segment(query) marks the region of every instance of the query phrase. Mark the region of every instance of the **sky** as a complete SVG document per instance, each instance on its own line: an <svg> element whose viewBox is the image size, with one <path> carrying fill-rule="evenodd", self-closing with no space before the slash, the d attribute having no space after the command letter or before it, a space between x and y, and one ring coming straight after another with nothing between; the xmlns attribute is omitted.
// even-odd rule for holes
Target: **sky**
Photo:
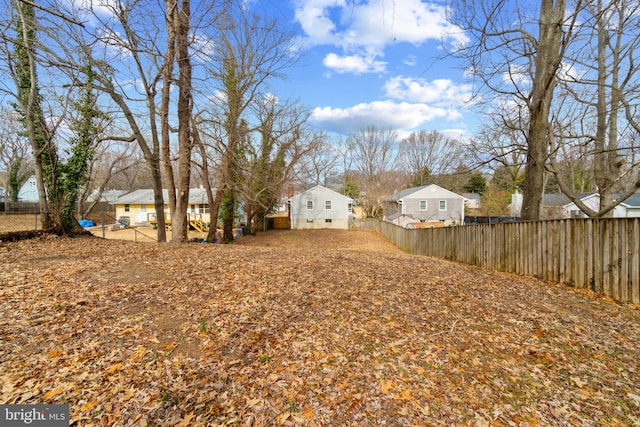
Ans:
<svg viewBox="0 0 640 427"><path fill-rule="evenodd" d="M471 135L478 130L478 120L470 105L472 87L465 77L464 67L450 58L442 60L446 48L466 43L466 37L458 28L447 21L444 3L421 0L253 0L263 7L269 7L282 23L293 28L302 47L300 61L287 71L287 80L273 84L277 96L293 98L312 110L311 121L313 127L332 133L345 135L370 125L395 128L401 138L416 130L437 130L452 136Z"/></svg>

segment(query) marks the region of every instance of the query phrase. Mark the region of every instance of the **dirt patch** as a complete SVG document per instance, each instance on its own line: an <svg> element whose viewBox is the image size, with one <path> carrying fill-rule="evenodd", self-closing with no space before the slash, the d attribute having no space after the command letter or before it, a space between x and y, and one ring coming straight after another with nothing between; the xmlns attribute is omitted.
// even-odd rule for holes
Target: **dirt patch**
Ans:
<svg viewBox="0 0 640 427"><path fill-rule="evenodd" d="M308 251L321 251L325 249L342 249L356 251L364 251L394 253L401 253L402 251L378 233L370 230L321 230L272 230L252 236L244 236L234 241L234 245L247 246L255 246L267 248Z"/></svg>

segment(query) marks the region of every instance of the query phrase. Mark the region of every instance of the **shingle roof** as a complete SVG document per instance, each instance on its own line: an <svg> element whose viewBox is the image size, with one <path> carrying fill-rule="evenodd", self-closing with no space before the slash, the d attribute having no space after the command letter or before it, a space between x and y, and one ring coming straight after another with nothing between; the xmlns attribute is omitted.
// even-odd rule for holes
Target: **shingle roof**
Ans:
<svg viewBox="0 0 640 427"><path fill-rule="evenodd" d="M543 206L564 206L570 204L571 200L564 194L560 193L550 193L544 195L543 200ZM622 204L629 207L636 207L640 208L640 193L635 193L625 200ZM597 195L597 193L584 193L575 195L581 200L593 195ZM613 196L616 199L621 195L617 194Z"/></svg>
<svg viewBox="0 0 640 427"><path fill-rule="evenodd" d="M154 205L154 194L153 189L139 189L125 195L121 196L116 200L109 203L113 204L143 204ZM208 201L206 192L204 188L189 189L189 204L207 204ZM168 190L163 189L163 199L165 203L168 203Z"/></svg>
<svg viewBox="0 0 640 427"><path fill-rule="evenodd" d="M542 202L543 206L564 206L568 204L572 203L568 196L562 193L547 193L543 195L543 200ZM583 193L575 195L581 200L593 195L594 193Z"/></svg>
<svg viewBox="0 0 640 427"><path fill-rule="evenodd" d="M635 207L640 208L640 193L635 193L632 195L623 202L621 203L623 204L630 207Z"/></svg>

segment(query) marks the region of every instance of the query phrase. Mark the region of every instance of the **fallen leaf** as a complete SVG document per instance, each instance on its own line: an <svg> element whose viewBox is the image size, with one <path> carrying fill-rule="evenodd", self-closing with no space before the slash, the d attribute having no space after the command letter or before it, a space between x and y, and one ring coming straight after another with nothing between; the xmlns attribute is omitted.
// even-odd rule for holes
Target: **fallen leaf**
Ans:
<svg viewBox="0 0 640 427"><path fill-rule="evenodd" d="M106 372L105 373L111 374L121 370L122 366L122 363L117 363L112 365L104 371Z"/></svg>
<svg viewBox="0 0 640 427"><path fill-rule="evenodd" d="M386 380L382 379L381 381L380 379L380 385L379 390L381 394L386 394L390 392L395 386L396 385L395 381L391 380Z"/></svg>
<svg viewBox="0 0 640 427"><path fill-rule="evenodd" d="M60 394L63 392L63 388L62 387L58 387L58 388L48 391L44 393L43 398L46 400L51 399L51 398Z"/></svg>
<svg viewBox="0 0 640 427"><path fill-rule="evenodd" d="M195 418L195 414L193 413L188 413L177 425L177 427L186 427L190 425L191 421L191 420Z"/></svg>

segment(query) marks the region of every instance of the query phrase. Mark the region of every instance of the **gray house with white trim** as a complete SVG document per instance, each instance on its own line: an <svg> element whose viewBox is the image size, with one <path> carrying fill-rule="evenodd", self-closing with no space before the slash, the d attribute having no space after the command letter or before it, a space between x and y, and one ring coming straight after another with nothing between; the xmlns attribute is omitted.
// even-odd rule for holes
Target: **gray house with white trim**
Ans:
<svg viewBox="0 0 640 427"><path fill-rule="evenodd" d="M405 189L386 198L383 203L385 219L402 226L414 222L440 222L446 225L463 224L464 218L465 198L462 196L434 184Z"/></svg>

